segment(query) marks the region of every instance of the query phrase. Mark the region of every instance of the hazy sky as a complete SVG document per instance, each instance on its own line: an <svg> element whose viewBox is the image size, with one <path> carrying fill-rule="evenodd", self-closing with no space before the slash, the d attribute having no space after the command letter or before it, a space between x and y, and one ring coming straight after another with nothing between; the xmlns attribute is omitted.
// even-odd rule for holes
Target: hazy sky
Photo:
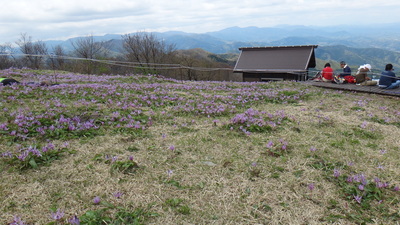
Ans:
<svg viewBox="0 0 400 225"><path fill-rule="evenodd" d="M400 22L400 0L274 0L139 0L0 0L0 45L9 42L15 42L24 32L35 40L64 39L77 36L115 34L125 34L140 31L182 31L196 33L215 31L234 26L245 27L249 26L268 27L285 24L293 25L324 26L348 24L373 24ZM398 26L393 29L400 29Z"/></svg>

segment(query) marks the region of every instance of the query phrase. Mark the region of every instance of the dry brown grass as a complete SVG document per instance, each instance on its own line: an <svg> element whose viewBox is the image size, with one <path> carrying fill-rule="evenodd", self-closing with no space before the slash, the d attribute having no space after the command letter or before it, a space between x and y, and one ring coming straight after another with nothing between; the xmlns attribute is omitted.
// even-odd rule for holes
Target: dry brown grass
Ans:
<svg viewBox="0 0 400 225"><path fill-rule="evenodd" d="M107 133L101 136L69 140L69 147L75 153L65 153L61 159L54 161L48 166L19 171L2 162L0 186L0 224L10 222L15 214L31 224L45 224L51 222L50 209L62 209L66 214L64 218L69 218L73 215L82 215L89 210L99 209L103 205L94 205L91 200L97 195L103 200L128 209L145 208L159 215L147 219L145 224L353 224L363 220L363 213L374 212L371 224L398 224L395 219L390 219L387 212L380 212L378 202L372 202L371 209L361 209L354 200L346 200L341 188L328 179L333 176L332 168L313 168L314 164L322 160L335 165L346 165L350 162L355 163L350 169L342 170L363 173L371 180L375 175L390 183L390 187L400 184L400 125L373 121L371 115L381 118L389 117L400 124L400 99L382 96L332 91L303 86L298 83L286 83L278 85L311 89L312 96L300 102L291 104L274 103L254 104L251 108L272 113L282 109L292 119L274 132L245 134L227 129L223 124L229 124L234 114L212 117L184 114L173 114L170 107L155 108L153 124L140 136ZM95 161L95 157L105 155L118 156L119 160L126 160L131 154L140 167L133 175L111 171L111 165L102 160ZM400 194L388 189L384 189L385 197L383 203L386 211L400 215ZM287 142L288 150L279 157L269 156L266 145L270 141L279 143L280 138ZM181 213L175 208L167 204L169 199L180 199L190 210L189 214ZM1 142L1 152L14 149L14 145ZM112 196L116 191L124 194L118 199ZM2 101L2 107L8 107L12 102ZM169 117L161 115L161 111L172 113ZM315 184L314 191L307 188L311 183ZM244 112L249 106L238 109L238 113ZM195 95L175 92L181 96ZM366 128L359 127L367 120ZM360 215L357 220L349 215ZM150 108L143 108L146 113L150 112ZM315 147L317 151L311 152L310 147ZM172 175L168 175L167 170L173 170ZM368 134L377 135L371 139ZM356 133L365 130L369 133ZM385 154L380 153L382 149L386 150ZM172 144L176 150L169 149ZM385 169L377 168L381 164Z"/></svg>

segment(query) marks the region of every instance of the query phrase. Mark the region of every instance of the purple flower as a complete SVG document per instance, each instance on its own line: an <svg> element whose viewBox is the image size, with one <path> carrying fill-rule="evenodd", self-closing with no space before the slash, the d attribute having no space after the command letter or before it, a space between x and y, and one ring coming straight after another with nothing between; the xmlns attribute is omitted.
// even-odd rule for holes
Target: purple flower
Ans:
<svg viewBox="0 0 400 225"><path fill-rule="evenodd" d="M368 123L365 121L359 126L364 129L364 127L365 129Z"/></svg>
<svg viewBox="0 0 400 225"><path fill-rule="evenodd" d="M93 199L93 203L97 205L98 204L99 204L101 200L99 196L97 196Z"/></svg>
<svg viewBox="0 0 400 225"><path fill-rule="evenodd" d="M167 173L169 177L172 176L173 172L173 170L167 170Z"/></svg>
<svg viewBox="0 0 400 225"><path fill-rule="evenodd" d="M364 185L360 184L358 187L359 190L363 191L364 189Z"/></svg>
<svg viewBox="0 0 400 225"><path fill-rule="evenodd" d="M1 124L0 125L0 129L5 130L5 131L8 130L7 124L5 123Z"/></svg>
<svg viewBox="0 0 400 225"><path fill-rule="evenodd" d="M354 199L355 199L357 203L361 204L362 196L355 196L354 194Z"/></svg>
<svg viewBox="0 0 400 225"><path fill-rule="evenodd" d="M382 149L381 151L380 149L380 154L382 154L382 155L386 153L387 151Z"/></svg>
<svg viewBox="0 0 400 225"><path fill-rule="evenodd" d="M272 148L274 144L272 141L269 141L266 147L268 148Z"/></svg>
<svg viewBox="0 0 400 225"><path fill-rule="evenodd" d="M388 185L388 183L384 182L378 182L377 184L376 182L376 187L381 188L386 188Z"/></svg>
<svg viewBox="0 0 400 225"><path fill-rule="evenodd" d="M69 146L69 142L65 142L62 144L62 148L67 148Z"/></svg>
<svg viewBox="0 0 400 225"><path fill-rule="evenodd" d="M399 191L400 190L399 186L396 186L392 189L395 191Z"/></svg>
<svg viewBox="0 0 400 225"><path fill-rule="evenodd" d="M366 179L364 174L361 174L360 177L361 181L360 181L364 186L367 185L368 182L367 179Z"/></svg>
<svg viewBox="0 0 400 225"><path fill-rule="evenodd" d="M22 152L19 156L16 157L20 160L23 161L25 161L25 159L28 155L29 153L26 151Z"/></svg>
<svg viewBox="0 0 400 225"><path fill-rule="evenodd" d="M311 183L308 185L308 189L311 191L313 191L315 187L314 183Z"/></svg>
<svg viewBox="0 0 400 225"><path fill-rule="evenodd" d="M28 150L26 151L33 153L31 154L38 156L39 157L43 156L42 155L39 150L35 147L29 146Z"/></svg>
<svg viewBox="0 0 400 225"><path fill-rule="evenodd" d="M80 225L80 221L78 217L75 215L69 220L69 222L70 224L75 225Z"/></svg>
<svg viewBox="0 0 400 225"><path fill-rule="evenodd" d="M48 146L44 146L43 148L42 146L42 152L44 153L48 151L48 149L49 151Z"/></svg>
<svg viewBox="0 0 400 225"><path fill-rule="evenodd" d="M348 176L346 180L348 183L352 183L353 181L353 177L349 176L349 178Z"/></svg>
<svg viewBox="0 0 400 225"><path fill-rule="evenodd" d="M113 196L116 198L119 198L124 194L120 192L116 192L112 194L114 195Z"/></svg>
<svg viewBox="0 0 400 225"><path fill-rule="evenodd" d="M3 157L12 158L13 154L10 152L4 152L6 153L2 153L0 156L1 157Z"/></svg>
<svg viewBox="0 0 400 225"><path fill-rule="evenodd" d="M129 156L128 159L131 161L133 161L134 157L133 156Z"/></svg>
<svg viewBox="0 0 400 225"><path fill-rule="evenodd" d="M20 217L16 216L14 216L14 218L12 222L8 224L11 225L26 225L26 224Z"/></svg>
<svg viewBox="0 0 400 225"><path fill-rule="evenodd" d="M251 165L254 167L258 166L257 165L256 161L255 163L254 161Z"/></svg>
<svg viewBox="0 0 400 225"><path fill-rule="evenodd" d="M175 146L173 145L172 144L169 148L169 150L174 151L175 150Z"/></svg>
<svg viewBox="0 0 400 225"><path fill-rule="evenodd" d="M51 213L51 218L57 221L61 220L64 216L64 212L59 209L56 209L58 210L54 213Z"/></svg>
<svg viewBox="0 0 400 225"><path fill-rule="evenodd" d="M111 160L113 162L117 161L118 160L118 156L113 156Z"/></svg>
<svg viewBox="0 0 400 225"><path fill-rule="evenodd" d="M315 152L317 150L316 147L312 146L310 149L311 152Z"/></svg>
<svg viewBox="0 0 400 225"><path fill-rule="evenodd" d="M367 183L367 179L366 179L364 174L357 174L353 176L353 180L354 182L358 182L364 185L364 187Z"/></svg>
<svg viewBox="0 0 400 225"><path fill-rule="evenodd" d="M336 178L340 176L341 173L340 170L339 170L335 168L334 171L334 177L336 177Z"/></svg>

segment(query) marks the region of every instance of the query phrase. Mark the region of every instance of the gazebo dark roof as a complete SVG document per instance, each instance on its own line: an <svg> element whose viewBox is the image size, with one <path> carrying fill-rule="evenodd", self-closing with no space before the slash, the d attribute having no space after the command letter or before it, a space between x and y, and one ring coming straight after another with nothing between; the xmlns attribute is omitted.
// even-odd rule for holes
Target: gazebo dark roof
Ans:
<svg viewBox="0 0 400 225"><path fill-rule="evenodd" d="M318 47L318 45L301 45L299 46L283 46L261 47L249 47L239 48L241 51L239 58L234 68L234 72L261 73L291 73L304 72L308 70L308 68L314 68L316 64L314 49Z"/></svg>

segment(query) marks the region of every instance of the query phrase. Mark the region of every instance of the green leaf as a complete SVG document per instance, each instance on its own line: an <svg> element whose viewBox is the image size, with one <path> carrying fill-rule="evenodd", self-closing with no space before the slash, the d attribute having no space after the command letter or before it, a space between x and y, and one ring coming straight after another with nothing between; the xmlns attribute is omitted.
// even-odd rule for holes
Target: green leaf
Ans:
<svg viewBox="0 0 400 225"><path fill-rule="evenodd" d="M116 207L112 204L106 201L102 201L101 204L109 208L114 208Z"/></svg>
<svg viewBox="0 0 400 225"><path fill-rule="evenodd" d="M39 167L38 166L34 158L32 157L29 161L29 165L31 165L31 167L35 169Z"/></svg>

